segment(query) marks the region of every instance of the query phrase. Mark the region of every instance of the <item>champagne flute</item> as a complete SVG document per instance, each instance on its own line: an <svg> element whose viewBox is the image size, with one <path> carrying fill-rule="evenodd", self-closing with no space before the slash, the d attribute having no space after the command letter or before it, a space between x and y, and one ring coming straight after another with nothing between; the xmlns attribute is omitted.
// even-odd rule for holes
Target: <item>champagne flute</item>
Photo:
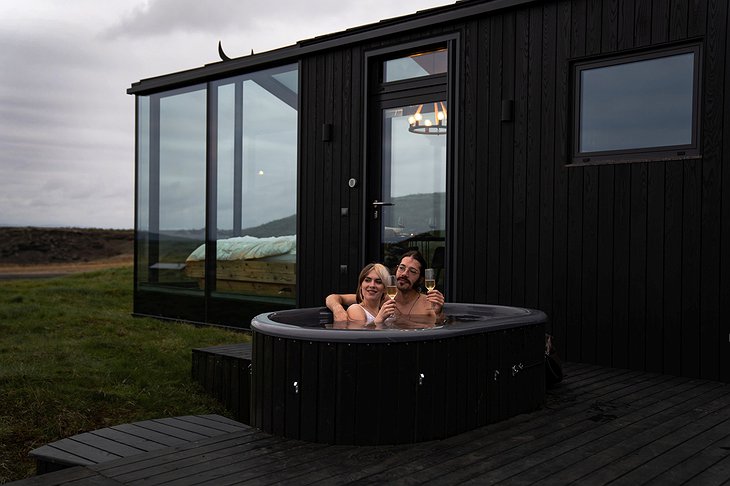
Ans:
<svg viewBox="0 0 730 486"><path fill-rule="evenodd" d="M395 275L390 275L389 280L386 287L386 292L388 296L393 301L397 293L397 280ZM386 319L386 322L395 320L395 313Z"/></svg>
<svg viewBox="0 0 730 486"><path fill-rule="evenodd" d="M397 281L395 275L390 275L388 284L387 285L386 290L387 294L390 299L394 299L397 293Z"/></svg>
<svg viewBox="0 0 730 486"><path fill-rule="evenodd" d="M434 274L434 269L430 268L426 268L428 269L425 269L425 287L430 291L434 289L436 285Z"/></svg>
<svg viewBox="0 0 730 486"><path fill-rule="evenodd" d="M425 270L425 287L430 291L434 289L436 285L433 268L428 268L426 269ZM434 307L433 303L432 302L431 306L432 310Z"/></svg>

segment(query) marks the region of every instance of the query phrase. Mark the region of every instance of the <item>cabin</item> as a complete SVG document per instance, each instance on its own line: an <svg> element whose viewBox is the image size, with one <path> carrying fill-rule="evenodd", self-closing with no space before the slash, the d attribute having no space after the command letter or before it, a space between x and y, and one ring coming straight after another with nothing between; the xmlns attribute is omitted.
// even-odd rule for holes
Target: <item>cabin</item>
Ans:
<svg viewBox="0 0 730 486"><path fill-rule="evenodd" d="M136 182L134 314L247 329L253 316L271 310L322 306L327 293L353 291L361 266L374 260L393 266L404 251L418 248L436 271L437 286L450 302L509 305L543 310L564 360L730 382L730 320L722 315L723 302L730 302L730 170L722 170L730 160L730 41L726 0L464 0L405 16L301 41L285 48L229 59L221 48L221 62L136 82L127 90L136 99Z"/></svg>

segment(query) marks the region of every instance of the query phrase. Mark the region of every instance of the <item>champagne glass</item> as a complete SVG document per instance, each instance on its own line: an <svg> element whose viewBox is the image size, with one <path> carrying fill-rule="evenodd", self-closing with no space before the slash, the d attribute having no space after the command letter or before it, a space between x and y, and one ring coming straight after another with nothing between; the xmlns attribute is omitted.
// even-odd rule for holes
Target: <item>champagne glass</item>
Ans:
<svg viewBox="0 0 730 486"><path fill-rule="evenodd" d="M434 289L436 285L434 274L434 269L430 268L426 268L428 269L425 269L425 287L430 291Z"/></svg>
<svg viewBox="0 0 730 486"><path fill-rule="evenodd" d="M388 284L387 285L386 290L387 294L390 299L394 299L397 293L397 281L395 275L390 275Z"/></svg>
<svg viewBox="0 0 730 486"><path fill-rule="evenodd" d="M390 275L386 287L386 292L388 296L393 301L397 293L397 280L395 275ZM395 320L395 313L386 319L386 322L389 322Z"/></svg>
<svg viewBox="0 0 730 486"><path fill-rule="evenodd" d="M430 291L434 289L436 285L433 268L428 268L426 269L425 270L425 287ZM434 306L432 302L431 307L433 310Z"/></svg>

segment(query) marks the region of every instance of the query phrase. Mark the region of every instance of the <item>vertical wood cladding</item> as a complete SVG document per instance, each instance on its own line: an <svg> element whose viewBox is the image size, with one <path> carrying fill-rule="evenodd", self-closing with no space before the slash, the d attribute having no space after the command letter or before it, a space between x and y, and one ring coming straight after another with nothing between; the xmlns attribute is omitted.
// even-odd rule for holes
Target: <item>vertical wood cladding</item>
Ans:
<svg viewBox="0 0 730 486"><path fill-rule="evenodd" d="M298 256L299 306L313 306L322 305L327 294L333 292L353 292L361 261L361 202L360 198L361 178L362 90L360 54L353 49L340 49L305 58L301 62L302 89L300 107L299 218L300 252ZM329 141L322 140L322 129L325 124L332 125ZM358 187L349 189L347 182L352 177L358 179ZM349 274L341 273L340 265L347 265ZM341 208L347 208L348 216L342 216Z"/></svg>
<svg viewBox="0 0 730 486"><path fill-rule="evenodd" d="M463 80L480 84L477 88L465 86L466 92L476 92L476 101L461 108L479 110L480 124L460 126L464 143L458 142L464 173L461 180L475 182L460 188L486 226L459 233L456 252L462 260L487 262L459 267L459 284L451 298L541 308L552 317L552 329L566 359L728 381L728 323L721 316L721 304L728 295L727 252L728 217L723 218L722 164L727 133L727 3L718 1L577 0L542 3L476 20L482 33L470 36L484 41L463 54L464 63L487 63L470 71L488 73L488 80L478 77ZM585 56L606 55L683 40L702 43L702 159L566 168L570 147L571 61ZM492 107L514 95L516 117L512 123L502 122ZM486 140L473 152L471 140L480 139Z"/></svg>
<svg viewBox="0 0 730 486"><path fill-rule="evenodd" d="M722 169L728 158L724 141L730 141L730 100L725 89L730 75L727 1L723 0L564 0L538 2L469 19L463 24L441 26L438 33L460 33L457 136L453 161L456 177L449 183L458 208L449 241L455 278L450 283L448 300L534 307L548 312L551 330L566 360L730 381L730 320L722 316L722 304L730 300L730 171ZM320 305L331 291L351 291L362 263L362 184L349 190L346 179L362 177L365 85L363 61L369 46L353 45L302 60L302 146L300 176L300 306ZM572 61L588 56L605 56L682 41L701 43L701 159L569 167L572 124ZM384 39L377 46L395 44L437 34L431 31ZM501 121L502 100L514 100L514 119ZM333 124L332 142L322 142L318 132L324 122ZM340 216L340 207L348 207L350 216ZM340 265L348 265L349 273L340 274Z"/></svg>

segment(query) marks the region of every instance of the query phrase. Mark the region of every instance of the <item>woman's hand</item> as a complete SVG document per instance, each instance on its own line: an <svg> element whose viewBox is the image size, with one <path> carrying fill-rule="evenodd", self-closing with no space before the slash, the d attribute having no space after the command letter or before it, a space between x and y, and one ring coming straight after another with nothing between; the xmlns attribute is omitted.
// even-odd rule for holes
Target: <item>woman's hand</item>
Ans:
<svg viewBox="0 0 730 486"><path fill-rule="evenodd" d="M390 317L394 316L396 311L396 304L394 300L388 298L382 305L375 319L375 322L379 323L383 322Z"/></svg>

